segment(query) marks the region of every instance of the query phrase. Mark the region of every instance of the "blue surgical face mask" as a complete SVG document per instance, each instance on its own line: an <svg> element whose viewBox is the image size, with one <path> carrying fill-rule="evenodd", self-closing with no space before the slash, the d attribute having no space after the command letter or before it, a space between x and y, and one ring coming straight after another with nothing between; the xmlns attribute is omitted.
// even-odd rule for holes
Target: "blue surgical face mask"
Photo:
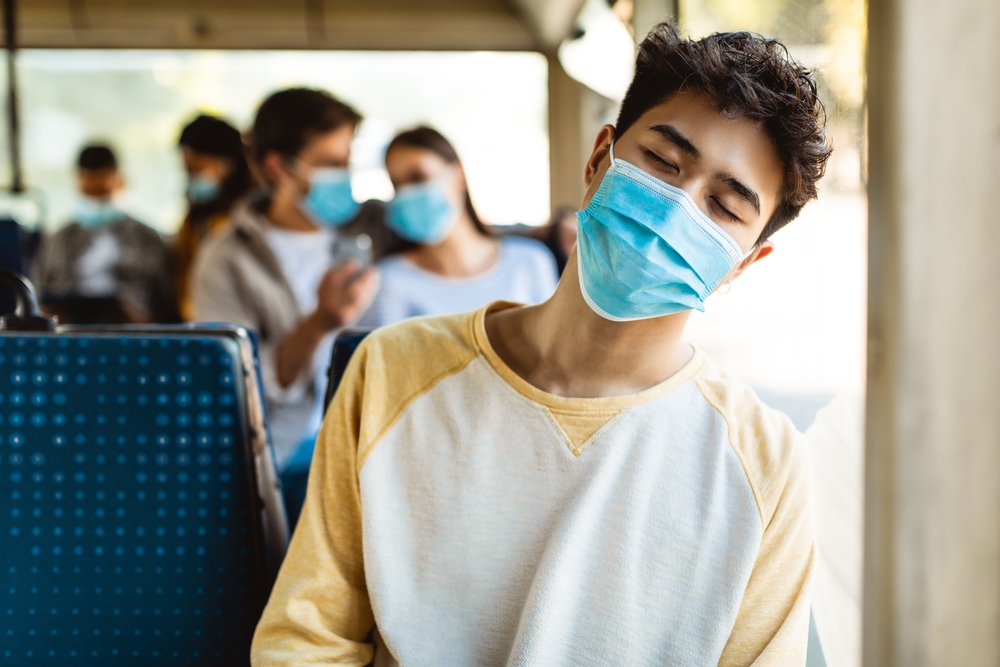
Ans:
<svg viewBox="0 0 1000 667"><path fill-rule="evenodd" d="M704 301L745 255L733 239L704 214L686 192L663 182L630 164L614 158L612 144L610 165L589 205L579 213L578 265L581 288L586 302L599 315L614 322L652 318L694 309L704 311Z"/></svg>
<svg viewBox="0 0 1000 667"><path fill-rule="evenodd" d="M353 218L359 207L353 198L349 169L320 167L312 169L309 179L309 191L303 202L304 209L317 222L331 226L339 226Z"/></svg>
<svg viewBox="0 0 1000 667"><path fill-rule="evenodd" d="M126 216L110 199L98 199L90 197L84 197L79 200L74 209L72 219L85 227L97 227L115 222Z"/></svg>
<svg viewBox="0 0 1000 667"><path fill-rule="evenodd" d="M200 204L208 202L214 199L218 194L220 187L219 180L213 177L197 174L189 177L186 192L187 197L193 204Z"/></svg>
<svg viewBox="0 0 1000 667"><path fill-rule="evenodd" d="M431 245L439 243L447 237L459 216L461 209L450 200L444 180L440 178L426 182L401 187L388 205L387 226L402 238L420 244Z"/></svg>

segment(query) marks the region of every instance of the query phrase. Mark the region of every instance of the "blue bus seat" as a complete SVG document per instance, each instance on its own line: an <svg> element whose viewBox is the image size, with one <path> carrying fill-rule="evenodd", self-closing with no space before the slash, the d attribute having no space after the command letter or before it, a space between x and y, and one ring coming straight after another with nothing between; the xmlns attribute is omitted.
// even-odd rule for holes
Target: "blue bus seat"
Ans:
<svg viewBox="0 0 1000 667"><path fill-rule="evenodd" d="M149 664L166 661L191 665L248 665L251 637L288 544L288 531L267 432L254 346L249 334L239 327L59 327L52 331L23 331L5 317L0 329L0 662L20 665L40 663L68 665Z"/></svg>
<svg viewBox="0 0 1000 667"><path fill-rule="evenodd" d="M357 328L359 329L348 329L338 334L335 340L327 373L327 386L324 401L324 413L329 406L338 387L352 355L364 339L373 330Z"/></svg>
<svg viewBox="0 0 1000 667"><path fill-rule="evenodd" d="M17 274L26 273L23 263L21 247L21 236L20 225L14 220L10 218L0 218L0 269ZM0 315L14 313L15 303L14 295L4 290L0 290Z"/></svg>

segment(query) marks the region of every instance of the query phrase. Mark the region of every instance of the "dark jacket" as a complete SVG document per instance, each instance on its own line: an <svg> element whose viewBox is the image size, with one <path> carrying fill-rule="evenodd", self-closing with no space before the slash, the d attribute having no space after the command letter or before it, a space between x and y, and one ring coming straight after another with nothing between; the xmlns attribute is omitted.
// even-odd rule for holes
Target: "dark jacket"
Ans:
<svg viewBox="0 0 1000 667"><path fill-rule="evenodd" d="M143 313L154 322L176 321L176 301L174 295L170 253L159 233L141 222L127 216L109 226L109 230L120 246L121 256L113 271L118 287L116 297L128 311ZM76 296L78 283L77 263L90 247L95 235L95 231L76 222L72 222L54 234L44 238L33 272L36 285L42 299L63 299Z"/></svg>

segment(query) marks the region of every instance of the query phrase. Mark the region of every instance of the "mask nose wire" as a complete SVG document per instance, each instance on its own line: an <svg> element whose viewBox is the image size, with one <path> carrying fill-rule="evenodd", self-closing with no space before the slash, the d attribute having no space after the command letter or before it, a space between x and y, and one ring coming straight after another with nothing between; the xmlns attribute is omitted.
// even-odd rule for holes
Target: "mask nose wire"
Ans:
<svg viewBox="0 0 1000 667"><path fill-rule="evenodd" d="M738 264L751 255L757 247L755 243L747 252L743 253L741 257L737 260L735 264ZM609 145L609 152L611 163L611 167L613 167L615 162L614 151L614 145L615 141L613 140ZM738 249L739 247L729 234L723 231Z"/></svg>

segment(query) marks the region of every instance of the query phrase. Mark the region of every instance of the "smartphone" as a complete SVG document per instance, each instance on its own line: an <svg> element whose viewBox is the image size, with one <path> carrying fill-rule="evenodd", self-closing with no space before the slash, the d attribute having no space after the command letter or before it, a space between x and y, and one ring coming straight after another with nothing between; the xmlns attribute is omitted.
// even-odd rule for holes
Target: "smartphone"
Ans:
<svg viewBox="0 0 1000 667"><path fill-rule="evenodd" d="M358 264L358 274L368 269L373 264L372 240L370 236L362 233L355 236L337 236L332 245L333 266L338 267L353 260Z"/></svg>

